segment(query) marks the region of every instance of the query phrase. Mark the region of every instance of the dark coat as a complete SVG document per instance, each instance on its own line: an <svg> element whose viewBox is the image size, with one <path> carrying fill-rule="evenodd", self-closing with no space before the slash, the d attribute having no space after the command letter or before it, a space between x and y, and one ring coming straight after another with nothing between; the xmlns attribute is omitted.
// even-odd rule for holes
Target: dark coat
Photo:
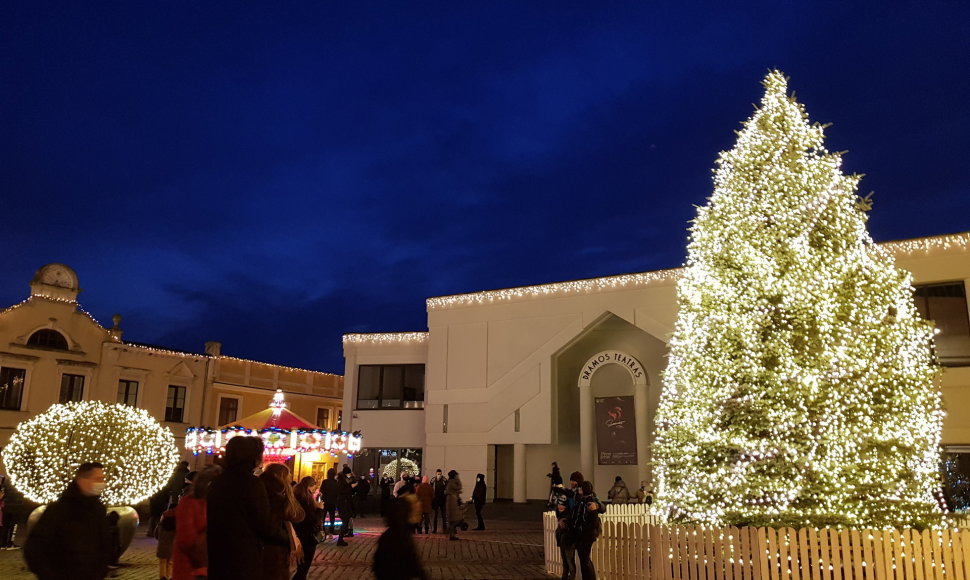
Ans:
<svg viewBox="0 0 970 580"><path fill-rule="evenodd" d="M487 487L484 481L479 480L476 483L472 493L472 497L473 503L477 506L481 507L486 503Z"/></svg>
<svg viewBox="0 0 970 580"><path fill-rule="evenodd" d="M446 511L449 522L454 524L463 521L463 512L461 509L462 499L461 501L462 485L460 478L457 477L448 479L446 487Z"/></svg>
<svg viewBox="0 0 970 580"><path fill-rule="evenodd" d="M339 490L338 481L334 478L327 478L321 483L320 496L321 501L325 504L325 508L329 509L332 507L336 507Z"/></svg>
<svg viewBox="0 0 970 580"><path fill-rule="evenodd" d="M435 476L431 482L434 490L433 505L436 508L444 508L446 499L445 492L447 481L444 477Z"/></svg>
<svg viewBox="0 0 970 580"><path fill-rule="evenodd" d="M209 580L261 580L262 549L264 544L270 544L289 547L289 537L281 535L279 530L271 526L269 504L265 487L249 470L229 468L211 484L207 501Z"/></svg>
<svg viewBox="0 0 970 580"><path fill-rule="evenodd" d="M419 558L412 534L406 527L392 526L381 534L374 556L373 571L377 580L400 580L423 579L427 577Z"/></svg>
<svg viewBox="0 0 970 580"><path fill-rule="evenodd" d="M68 578L79 580L101 580L107 576L110 553L110 538L106 509L98 497L84 495L73 480L57 501L48 505L38 522L32 528L25 547L24 556L30 569L41 580L60 580Z"/></svg>

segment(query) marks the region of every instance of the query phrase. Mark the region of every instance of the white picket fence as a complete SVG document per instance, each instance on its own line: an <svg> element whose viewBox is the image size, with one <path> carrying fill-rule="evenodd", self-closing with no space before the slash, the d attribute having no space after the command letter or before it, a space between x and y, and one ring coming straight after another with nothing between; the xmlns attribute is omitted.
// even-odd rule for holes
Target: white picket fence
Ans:
<svg viewBox="0 0 970 580"><path fill-rule="evenodd" d="M970 580L970 529L934 530L886 530L735 528L712 528L662 525L641 506L610 506L602 518L603 532L593 547L592 558L599 577L613 579L690 580ZM547 511L543 516L546 572L561 576L562 564L555 541L556 514Z"/></svg>

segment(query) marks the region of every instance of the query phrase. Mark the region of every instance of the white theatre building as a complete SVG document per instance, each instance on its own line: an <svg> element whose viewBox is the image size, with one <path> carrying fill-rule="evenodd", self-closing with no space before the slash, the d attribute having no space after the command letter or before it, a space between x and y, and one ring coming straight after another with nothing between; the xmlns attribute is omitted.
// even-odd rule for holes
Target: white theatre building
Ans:
<svg viewBox="0 0 970 580"><path fill-rule="evenodd" d="M493 497L518 501L548 497L550 462L557 461L564 475L580 469L603 496L619 474L633 491L641 480L652 486L651 445L668 345L677 316L676 285L681 269L667 270L432 298L427 300L428 332L344 335L345 360L344 429L363 431L368 452L355 460L355 471L380 466L401 455L418 461L422 472L457 469L469 495L476 473L484 473ZM970 452L970 320L966 298L970 269L970 233L881 244L915 277L917 307L940 328L936 351L945 370L941 381L947 412L942 441L950 452Z"/></svg>

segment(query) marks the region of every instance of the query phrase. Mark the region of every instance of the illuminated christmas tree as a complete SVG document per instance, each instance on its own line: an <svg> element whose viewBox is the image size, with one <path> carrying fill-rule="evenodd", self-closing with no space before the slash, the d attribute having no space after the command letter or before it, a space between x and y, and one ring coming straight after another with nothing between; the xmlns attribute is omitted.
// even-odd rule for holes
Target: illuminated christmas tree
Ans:
<svg viewBox="0 0 970 580"><path fill-rule="evenodd" d="M914 306L910 275L896 268L891 257L873 243L866 229L867 200L855 195L860 177L841 173L841 157L823 148L823 127L809 122L804 108L787 94L787 78L775 70L764 79L765 94L758 109L739 131L736 146L718 157L712 196L692 224L686 272L678 287L679 318L671 342L657 422L656 458L660 504L678 521L743 525L926 525L940 517L936 501L942 409L932 352L933 327L920 318Z"/></svg>

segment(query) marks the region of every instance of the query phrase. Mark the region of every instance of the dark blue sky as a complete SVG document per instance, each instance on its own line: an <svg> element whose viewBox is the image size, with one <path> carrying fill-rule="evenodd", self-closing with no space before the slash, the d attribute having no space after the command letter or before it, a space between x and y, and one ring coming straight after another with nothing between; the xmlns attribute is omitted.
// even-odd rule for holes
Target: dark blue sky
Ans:
<svg viewBox="0 0 970 580"><path fill-rule="evenodd" d="M847 150L846 170L866 174L860 192L875 191L870 231L880 241L970 230L970 2L888 2L868 7L846 2L688 3L661 10L649 2L92 2L16 2L0 10L0 216L0 305L25 299L32 274L44 263L65 262L81 277L81 304L107 326L113 313L122 313L126 339L200 352L205 340L222 340L225 354L342 373L342 333L426 330L425 297L673 267L684 261L688 222L711 191L711 170L718 151L732 147L735 131L762 95L760 81L770 67L782 69L813 120L835 124L827 131L829 150Z"/></svg>

